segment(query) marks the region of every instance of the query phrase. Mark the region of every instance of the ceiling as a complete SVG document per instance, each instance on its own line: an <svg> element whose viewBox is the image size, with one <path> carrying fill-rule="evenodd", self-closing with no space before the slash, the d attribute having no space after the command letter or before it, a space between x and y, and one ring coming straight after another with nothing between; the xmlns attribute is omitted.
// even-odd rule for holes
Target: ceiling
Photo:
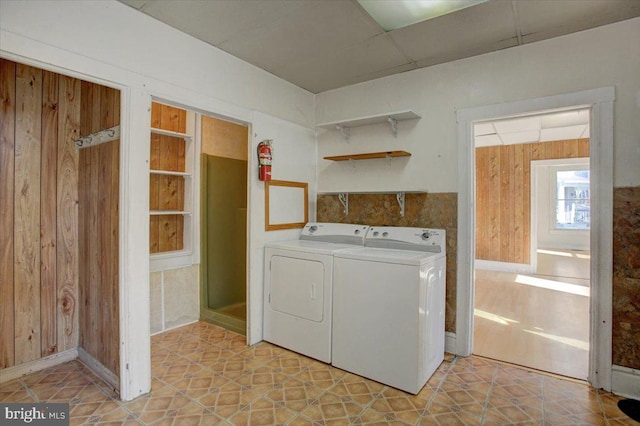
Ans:
<svg viewBox="0 0 640 426"><path fill-rule="evenodd" d="M423 22L386 32L369 16L356 0L119 0L143 13L208 43L313 93L317 93L385 76L538 41L640 16L640 0L492 0Z"/></svg>
<svg viewBox="0 0 640 426"><path fill-rule="evenodd" d="M497 120L490 122L476 123L474 128L475 147L502 145L506 145L576 139L583 138L589 138L589 123L590 113L589 109L578 110L541 114L522 117Z"/></svg>

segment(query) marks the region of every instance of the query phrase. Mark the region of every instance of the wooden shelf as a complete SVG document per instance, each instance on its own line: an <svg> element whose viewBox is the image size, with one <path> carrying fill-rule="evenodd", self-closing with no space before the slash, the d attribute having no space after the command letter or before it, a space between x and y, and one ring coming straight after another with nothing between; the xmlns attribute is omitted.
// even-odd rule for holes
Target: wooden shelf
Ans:
<svg viewBox="0 0 640 426"><path fill-rule="evenodd" d="M359 190L331 191L318 191L317 193L321 195L333 195L346 194L355 195L378 194L395 194L399 193L412 194L424 194L429 192L426 190L404 190L377 190L373 191Z"/></svg>
<svg viewBox="0 0 640 426"><path fill-rule="evenodd" d="M155 128L151 128L151 133L161 135L179 138L187 140L188 139L189 140L193 137L185 133L176 132L172 131Z"/></svg>
<svg viewBox="0 0 640 426"><path fill-rule="evenodd" d="M153 216L156 215L191 215L191 213L189 212L178 210L152 210L148 213Z"/></svg>
<svg viewBox="0 0 640 426"><path fill-rule="evenodd" d="M323 158L326 160L337 161L358 160L377 159L392 158L403 157L407 157L411 156L411 153L404 151L398 150L393 151L389 151L370 153L354 154L334 156L328 156Z"/></svg>
<svg viewBox="0 0 640 426"><path fill-rule="evenodd" d="M402 121L422 118L421 116L411 110L401 110L403 111L392 112L383 114L347 119L338 121L319 124L316 127L328 129L335 129L337 125L346 128L350 128L387 122L390 118L396 121Z"/></svg>
<svg viewBox="0 0 640 426"><path fill-rule="evenodd" d="M162 170L152 170L154 169L150 170L150 174L161 175L179 176L188 177L192 177L192 173L174 171Z"/></svg>

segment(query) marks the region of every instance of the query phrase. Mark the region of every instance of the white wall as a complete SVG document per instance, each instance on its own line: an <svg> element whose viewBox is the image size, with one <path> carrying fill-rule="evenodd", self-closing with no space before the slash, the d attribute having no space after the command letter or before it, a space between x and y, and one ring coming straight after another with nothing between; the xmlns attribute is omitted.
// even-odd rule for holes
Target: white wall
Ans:
<svg viewBox="0 0 640 426"><path fill-rule="evenodd" d="M275 177L309 181L315 190L315 150L312 130L301 130L314 122L314 95L161 23L114 0L86 1L25 1L1 0L0 5L0 53L2 57L117 88L122 91L121 126L120 284L121 396L126 401L149 391L151 383L149 349L149 258L148 247L149 141L150 105L152 96L194 109L213 113L250 123L256 114L258 131L276 142ZM266 239L289 238L292 233L273 233L267 238L257 231L250 234L251 255L261 256L262 245ZM261 258L251 263L250 278L252 287L262 292ZM257 182L252 182L252 206L259 211L261 200ZM308 161L290 161L299 155L297 143L303 146ZM252 228L258 229L264 216L253 216ZM261 312L252 312L252 318L259 318L258 333L261 328ZM289 154L286 145L281 140L290 141L292 148ZM292 125L271 117L296 123ZM307 168L299 175L303 163ZM286 171L291 166L291 177Z"/></svg>
<svg viewBox="0 0 640 426"><path fill-rule="evenodd" d="M251 139L252 141L250 153L256 152L258 143L265 139L273 139L272 179L283 180L309 183L309 220L314 222L316 209L316 140L314 131L261 113L255 112L252 119ZM264 253L264 246L266 242L288 239L297 239L300 233L298 229L265 232L265 188L263 182L258 181L255 154L249 158L249 165L251 169L249 210L250 214L249 277L249 286L247 294L249 295L248 318L249 328L249 343L252 344L262 340Z"/></svg>
<svg viewBox="0 0 640 426"><path fill-rule="evenodd" d="M0 5L0 45L3 55L10 53L45 62L70 70L148 91L157 96L187 103L191 106L239 118L248 118L247 110L259 110L290 121L309 126L313 124L313 98L312 94L188 35L174 29L115 0L28 0L1 0Z"/></svg>
<svg viewBox="0 0 640 426"><path fill-rule="evenodd" d="M386 189L425 189L432 192L455 192L458 188L458 175L456 110L608 86L616 86L614 150L614 185L619 187L640 185L640 51L640 43L632 42L640 39L640 17L630 20L549 40L409 72L322 93L316 96L316 121L320 123L407 109L412 109L423 117L419 121L401 122L398 138L394 139L385 124L352 129L350 142L346 143L337 131L322 131L318 136L318 156L397 149L405 149L413 154L409 161L394 161L388 164L383 160L362 161L352 165L319 160L319 192L344 190L371 191Z"/></svg>

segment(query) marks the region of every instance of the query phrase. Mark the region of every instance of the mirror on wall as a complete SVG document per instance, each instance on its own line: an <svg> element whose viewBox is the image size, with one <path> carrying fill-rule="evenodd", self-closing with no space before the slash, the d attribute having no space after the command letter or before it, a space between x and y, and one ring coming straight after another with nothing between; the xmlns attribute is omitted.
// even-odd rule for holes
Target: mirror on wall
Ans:
<svg viewBox="0 0 640 426"><path fill-rule="evenodd" d="M265 181L265 230L268 231L299 228L303 228L308 221L308 183L276 180Z"/></svg>

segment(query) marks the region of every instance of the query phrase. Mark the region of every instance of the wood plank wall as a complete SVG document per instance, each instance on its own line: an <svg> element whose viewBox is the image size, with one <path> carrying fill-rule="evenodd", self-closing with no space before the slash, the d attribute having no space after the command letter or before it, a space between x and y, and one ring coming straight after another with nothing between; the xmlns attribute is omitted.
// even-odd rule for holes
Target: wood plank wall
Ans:
<svg viewBox="0 0 640 426"><path fill-rule="evenodd" d="M79 245L80 249L79 286L80 302L79 323L80 329L79 346L119 377L119 331L118 252L119 236L118 232L119 202L119 140L107 143L79 150L79 176L78 180L79 196ZM81 106L80 135L84 136L118 125L120 121L120 94L118 90L82 81L81 90Z"/></svg>
<svg viewBox="0 0 640 426"><path fill-rule="evenodd" d="M74 142L79 135L80 109L80 81L32 67L0 59L0 89L2 133L0 152L0 308L0 369L13 366L76 347L78 340L78 305L77 184L77 153L74 149Z"/></svg>
<svg viewBox="0 0 640 426"><path fill-rule="evenodd" d="M119 123L119 92L72 78L6 60L0 60L0 121L1 125L0 162L0 370L77 347L80 337L100 336L108 329L112 342L98 349L107 353L118 365L117 258L118 144L89 174L80 164L81 155L75 148L75 142L81 135L81 123L86 124L87 105L83 105L87 92L105 91L110 93L99 104L106 123ZM95 210L107 212L109 221L97 228L84 228L84 196L78 190L94 183L86 177L100 174L107 185L97 193L103 201ZM82 316L102 306L116 307L106 311L101 324L84 322ZM99 240L102 235L108 235L104 248L87 256L82 241ZM101 293L88 304L80 293L96 286L107 286L111 292L106 297L104 288L100 288ZM86 280L84 265L95 265L92 274L109 277L98 282ZM81 151L85 162L87 153L100 147ZM97 358L111 369L114 363ZM107 149L103 148L95 158L101 157Z"/></svg>
<svg viewBox="0 0 640 426"><path fill-rule="evenodd" d="M537 143L484 147L476 149L476 259L514 263L529 263L530 259L531 190L530 183L531 160L538 160L589 157L589 139L568 140Z"/></svg>
<svg viewBox="0 0 640 426"><path fill-rule="evenodd" d="M152 215L150 219L150 253L154 253L181 250L184 246L184 215ZM150 169L155 170L176 171L185 172L186 145L184 139L161 135L151 134ZM184 178L180 176L159 175L154 174L150 175L150 210L184 210ZM186 110L153 102L152 107L152 118L151 127L166 130L182 133L186 133Z"/></svg>

